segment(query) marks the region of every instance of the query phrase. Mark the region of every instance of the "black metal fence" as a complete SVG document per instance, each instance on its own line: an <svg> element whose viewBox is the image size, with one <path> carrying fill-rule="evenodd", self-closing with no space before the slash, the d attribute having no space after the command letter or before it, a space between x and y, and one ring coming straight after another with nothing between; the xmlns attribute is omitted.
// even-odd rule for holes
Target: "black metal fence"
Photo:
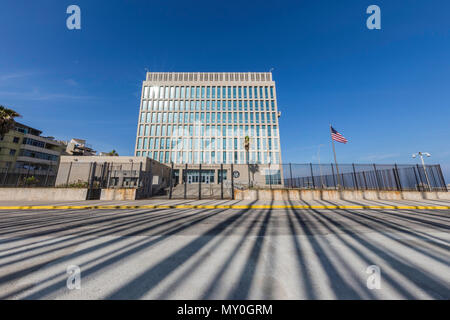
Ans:
<svg viewBox="0 0 450 320"><path fill-rule="evenodd" d="M363 190L387 190L448 191L440 165L425 165L371 164L341 164L337 167L333 164L297 164L291 163L279 165L245 164L236 165L228 164L187 164L166 166L160 164L156 167L143 168L143 163L132 163L120 164L104 162L100 163L61 163L58 170L50 168L46 170L18 169L0 169L0 187L57 187L89 188L89 197L96 197L102 188L136 188L139 197L159 196L171 199L233 199L235 189L258 188L334 189Z"/></svg>
<svg viewBox="0 0 450 320"><path fill-rule="evenodd" d="M166 197L170 199L234 199L234 182L235 178L233 174L235 172L233 164L208 165L196 164L185 164L176 166L171 164L171 179L165 195L161 194L162 197Z"/></svg>
<svg viewBox="0 0 450 320"><path fill-rule="evenodd" d="M164 185L164 181L159 182L153 186L153 179L152 168L144 168L142 163L132 164L134 163L120 164L105 162L82 163L74 162L69 162L60 164L55 186L69 188L88 188L88 199L95 199L100 197L101 189L118 188L133 188L137 189L137 198L141 198L151 196L153 192L158 192L159 187L163 188L167 186L168 178L165 179L166 185Z"/></svg>
<svg viewBox="0 0 450 320"><path fill-rule="evenodd" d="M284 187L289 188L312 189L340 189L363 190L397 190L401 191L405 190L428 191L447 191L445 180L441 170L440 165L427 165L424 167L420 165L375 164L338 164L338 166L331 164L282 164Z"/></svg>
<svg viewBox="0 0 450 320"><path fill-rule="evenodd" d="M29 169L23 168L0 168L0 186L5 187L54 187L56 179L57 173L57 168L48 167L47 169L43 170L38 170L30 168Z"/></svg>
<svg viewBox="0 0 450 320"><path fill-rule="evenodd" d="M83 188L88 189L87 195L87 199L100 199L101 189L110 188L133 188L137 189L137 198L143 198L159 192L168 186L169 180L169 168L157 173L159 179L153 179L152 168L143 168L143 163L135 163L117 164L106 162L97 163L67 162L60 163L58 168L49 168L46 170L20 169L16 168L13 169L7 168L0 169L0 187L24 187L31 188L35 187L64 188Z"/></svg>

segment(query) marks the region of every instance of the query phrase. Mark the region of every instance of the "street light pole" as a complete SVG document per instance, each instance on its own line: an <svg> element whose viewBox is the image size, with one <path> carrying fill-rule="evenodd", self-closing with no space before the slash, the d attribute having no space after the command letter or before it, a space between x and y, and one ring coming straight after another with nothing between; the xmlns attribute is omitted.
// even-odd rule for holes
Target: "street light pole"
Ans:
<svg viewBox="0 0 450 320"><path fill-rule="evenodd" d="M430 158L431 154L427 152L418 152L417 154L413 154L412 156L414 159L418 155L420 156L423 168L427 182L429 191L431 191L431 186L427 172L425 164L423 157L424 155Z"/></svg>

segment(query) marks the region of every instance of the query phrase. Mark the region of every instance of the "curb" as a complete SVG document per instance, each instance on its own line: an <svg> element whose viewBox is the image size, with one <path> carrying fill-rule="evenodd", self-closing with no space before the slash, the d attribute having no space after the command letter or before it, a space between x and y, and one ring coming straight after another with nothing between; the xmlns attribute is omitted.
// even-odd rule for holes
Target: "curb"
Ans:
<svg viewBox="0 0 450 320"><path fill-rule="evenodd" d="M0 206L0 210L87 210L98 209L102 210L123 209L359 209L382 210L388 209L393 210L450 210L450 206L384 206L362 205L280 205L135 205L93 205L67 206L61 205L59 206Z"/></svg>

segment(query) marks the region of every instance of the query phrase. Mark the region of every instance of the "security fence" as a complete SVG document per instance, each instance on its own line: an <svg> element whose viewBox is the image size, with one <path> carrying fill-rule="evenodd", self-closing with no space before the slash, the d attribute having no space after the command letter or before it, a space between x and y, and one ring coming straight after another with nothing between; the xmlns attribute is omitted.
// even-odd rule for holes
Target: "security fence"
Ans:
<svg viewBox="0 0 450 320"><path fill-rule="evenodd" d="M283 164L180 164L164 165L145 157L145 161L120 163L112 162L68 162L60 163L58 170L50 168L46 170L18 169L0 170L0 187L43 187L88 188L88 199L98 199L103 188L135 188L137 198L158 197L173 199L233 199L236 189L277 189L286 188L299 189L384 190L448 191L440 165L426 165L368 164L299 164L290 163Z"/></svg>
<svg viewBox="0 0 450 320"><path fill-rule="evenodd" d="M0 168L0 186L5 187L53 187L55 184L57 172L57 168L48 167L47 169L36 169L29 167L31 168Z"/></svg>
<svg viewBox="0 0 450 320"><path fill-rule="evenodd" d="M154 193L167 186L168 180L167 176L165 180L161 179L153 179L153 171L151 166L145 168L145 163L131 163L119 164L111 162L87 162L83 163L75 162L60 163L55 186L69 188L88 188L88 200L93 199L97 199L100 197L101 189L120 188L120 189L133 188L137 189L137 198L149 197ZM154 180L157 180L155 184Z"/></svg>
<svg viewBox="0 0 450 320"><path fill-rule="evenodd" d="M0 170L0 187L25 187L30 188L37 187L60 188L82 188L87 189L87 200L100 199L101 189L118 188L123 189L132 188L136 189L136 198L145 198L164 191L167 187L169 183L169 174L170 170L167 166L159 165L155 168L150 165L150 160L146 161L147 162L118 164L111 162L61 162L57 168L49 168L46 170L20 169L17 168L13 169L5 168Z"/></svg>
<svg viewBox="0 0 450 320"><path fill-rule="evenodd" d="M234 198L234 192L236 176L236 165L220 164L213 165L203 164L171 164L171 179L166 195L160 195L172 199L230 199Z"/></svg>
<svg viewBox="0 0 450 320"><path fill-rule="evenodd" d="M420 165L375 164L338 164L338 167L334 164L284 164L282 166L284 175L283 179L284 187L289 188L312 189L340 189L363 190L397 190L401 191L405 190L428 191L447 191L446 184L441 170L440 165L427 165L424 167Z"/></svg>

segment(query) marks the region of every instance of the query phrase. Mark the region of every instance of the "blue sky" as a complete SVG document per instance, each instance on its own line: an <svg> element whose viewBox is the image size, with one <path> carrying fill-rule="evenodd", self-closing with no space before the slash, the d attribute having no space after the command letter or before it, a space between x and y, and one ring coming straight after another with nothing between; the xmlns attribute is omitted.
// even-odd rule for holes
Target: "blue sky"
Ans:
<svg viewBox="0 0 450 320"><path fill-rule="evenodd" d="M59 139L85 138L100 152L115 149L122 155L133 154L137 122L140 91L146 68L152 71L217 72L273 71L277 85L282 151L284 162L317 162L317 150L321 143L321 162L331 162L333 158L328 127L330 122L350 141L347 145L336 145L338 161L342 163L415 163L410 154L419 151L431 152L432 158L427 161L441 164L450 181L450 36L450 1L381 0L312 1L151 1L125 0L99 1L1 0L0 57L0 103L16 110L23 115L21 121ZM71 31L66 28L66 9L71 3L81 6L82 30ZM381 30L367 30L365 9L373 3L381 8Z"/></svg>

